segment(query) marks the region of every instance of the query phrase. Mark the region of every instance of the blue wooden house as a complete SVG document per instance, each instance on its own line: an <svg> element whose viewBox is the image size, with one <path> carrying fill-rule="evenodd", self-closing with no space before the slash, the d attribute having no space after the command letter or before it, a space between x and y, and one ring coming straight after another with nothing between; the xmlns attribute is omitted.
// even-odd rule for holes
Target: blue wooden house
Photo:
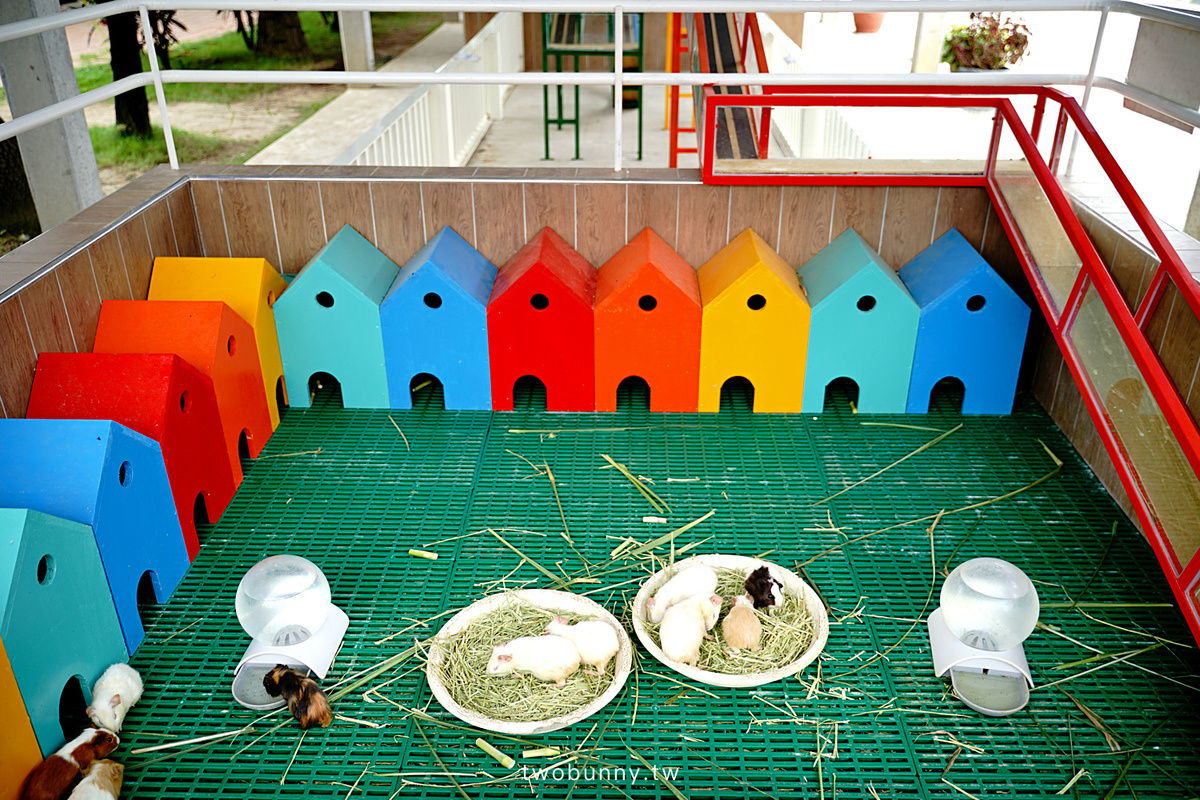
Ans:
<svg viewBox="0 0 1200 800"><path fill-rule="evenodd" d="M857 410L864 413L904 413L907 405L909 382L920 314L918 306L892 268L852 229L846 230L797 271L812 308L802 412L815 414L823 409L827 386L839 378L853 379L858 388Z"/></svg>
<svg viewBox="0 0 1200 800"><path fill-rule="evenodd" d="M907 407L909 413L927 413L933 387L946 378L957 378L964 386L962 412L970 414L1010 414L1030 319L1030 308L955 229L950 230L898 271L921 312Z"/></svg>
<svg viewBox="0 0 1200 800"><path fill-rule="evenodd" d="M491 410L491 392L487 322L487 304L498 269L448 226L427 242L402 268L385 295L380 313L391 408L408 409L412 407L411 383L416 376L426 374L435 377L442 384L446 409Z"/></svg>
<svg viewBox="0 0 1200 800"><path fill-rule="evenodd" d="M379 306L399 271L399 267L350 226L346 225L308 262L273 306L289 403L292 407L310 407L310 380L319 373L329 374L340 383L344 408L389 408L389 398Z"/></svg>

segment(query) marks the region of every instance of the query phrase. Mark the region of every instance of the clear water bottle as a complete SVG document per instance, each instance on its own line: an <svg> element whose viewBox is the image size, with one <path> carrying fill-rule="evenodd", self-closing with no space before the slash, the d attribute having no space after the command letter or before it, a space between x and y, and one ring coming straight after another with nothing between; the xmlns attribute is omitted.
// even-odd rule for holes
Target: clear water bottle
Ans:
<svg viewBox="0 0 1200 800"><path fill-rule="evenodd" d="M1021 570L1009 562L995 558L976 558L963 563L953 570L943 585L940 600L944 620L951 633L964 643L980 650L1001 651L1011 649L1025 640L1035 627L1039 613L1039 602L1034 585Z"/></svg>
<svg viewBox="0 0 1200 800"><path fill-rule="evenodd" d="M239 584L235 604L237 616L244 630L254 639L280 646L293 645L307 640L324 624L331 605L331 592L327 580L319 568L309 560L295 555L277 555L260 561L245 574Z"/></svg>

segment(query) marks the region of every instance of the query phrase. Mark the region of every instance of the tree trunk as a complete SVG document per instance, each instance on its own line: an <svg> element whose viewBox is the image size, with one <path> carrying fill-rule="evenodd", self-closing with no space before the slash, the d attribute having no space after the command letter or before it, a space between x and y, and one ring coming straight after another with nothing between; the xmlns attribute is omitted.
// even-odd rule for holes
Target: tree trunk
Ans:
<svg viewBox="0 0 1200 800"><path fill-rule="evenodd" d="M260 11L258 19L258 35L255 49L257 53L270 56L286 56L299 57L311 55L311 50L304 35L298 12L276 12Z"/></svg>
<svg viewBox="0 0 1200 800"><path fill-rule="evenodd" d="M109 17L107 21L111 54L111 65L114 81L142 73L141 50L138 39L138 22L136 13L130 12ZM151 128L146 93L143 87L120 94L115 99L116 121L126 135L151 136Z"/></svg>

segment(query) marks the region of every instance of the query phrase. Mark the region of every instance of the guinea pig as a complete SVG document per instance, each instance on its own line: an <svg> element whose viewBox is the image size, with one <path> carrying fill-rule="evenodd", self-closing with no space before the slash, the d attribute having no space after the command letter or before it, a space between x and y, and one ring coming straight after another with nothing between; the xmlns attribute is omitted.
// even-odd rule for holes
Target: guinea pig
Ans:
<svg viewBox="0 0 1200 800"><path fill-rule="evenodd" d="M115 800L119 795L123 779L124 766L117 762L105 759L96 761L86 770L82 781L69 796L69 800Z"/></svg>
<svg viewBox="0 0 1200 800"><path fill-rule="evenodd" d="M565 637L575 645L583 664L596 667L598 674L604 674L608 663L619 650L620 642L616 631L608 623L598 619L589 619L570 625L567 619L561 616L555 616L545 629L545 633Z"/></svg>
<svg viewBox="0 0 1200 800"><path fill-rule="evenodd" d="M119 745L119 738L113 733L93 728L87 728L30 772L24 790L21 795L21 800L64 800L81 779L83 770L88 768L94 760L108 755Z"/></svg>
<svg viewBox="0 0 1200 800"><path fill-rule="evenodd" d="M675 604L692 597L713 594L717 585L717 574L713 568L702 564L695 564L681 571L661 586L654 596L646 602L651 622L660 624L666 611Z"/></svg>
<svg viewBox="0 0 1200 800"><path fill-rule="evenodd" d="M765 564L750 572L745 582L745 590L752 600L755 608L770 608L780 605L783 600L783 581Z"/></svg>
<svg viewBox="0 0 1200 800"><path fill-rule="evenodd" d="M328 727L332 720L332 711L326 696L314 680L280 663L265 675L263 681L264 688L271 697L283 696L287 703L289 710L297 721L301 729L308 729L315 726Z"/></svg>
<svg viewBox="0 0 1200 800"><path fill-rule="evenodd" d="M514 671L530 673L539 680L554 683L560 687L565 685L567 677L576 671L581 663L580 654L573 641L557 634L537 637L522 637L493 647L487 668L488 675L507 675Z"/></svg>
<svg viewBox="0 0 1200 800"><path fill-rule="evenodd" d="M698 661L701 642L718 619L723 600L716 593L704 596L690 598L671 606L664 614L659 632L660 643L664 653L670 660L686 664L695 665Z"/></svg>
<svg viewBox="0 0 1200 800"><path fill-rule="evenodd" d="M143 682L138 672L127 664L115 663L106 669L94 686L92 692L92 703L86 710L89 719L98 727L114 732L119 732L127 712L141 698L143 690Z"/></svg>
<svg viewBox="0 0 1200 800"><path fill-rule="evenodd" d="M736 651L744 648L755 652L759 649L762 630L761 623L754 611L752 599L747 595L740 595L734 598L733 606L722 622L721 630L724 641L731 648Z"/></svg>

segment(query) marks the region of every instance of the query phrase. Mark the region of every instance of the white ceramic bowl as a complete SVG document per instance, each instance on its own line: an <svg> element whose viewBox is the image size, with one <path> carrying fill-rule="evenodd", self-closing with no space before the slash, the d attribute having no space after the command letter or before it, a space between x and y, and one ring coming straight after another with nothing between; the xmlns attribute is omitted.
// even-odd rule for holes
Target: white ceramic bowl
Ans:
<svg viewBox="0 0 1200 800"><path fill-rule="evenodd" d="M428 681L436 698L449 712L462 721L485 730L514 735L534 735L562 729L589 717L607 705L623 688L632 667L632 642L624 628L614 616L601 606L588 598L562 591L533 589L515 591L488 596L461 610L448 621L430 643L426 672ZM476 619L494 611L513 596L547 610L592 616L602 620L617 630L620 646L613 663L614 676L611 684L606 691L590 704L565 715L535 722L516 722L494 719L462 706L454 700L440 678L444 642Z"/></svg>
<svg viewBox="0 0 1200 800"><path fill-rule="evenodd" d="M727 687L752 687L775 682L801 671L816 659L826 644L829 632L828 616L821 600L814 590L793 573L770 562L742 556L712 554L692 557L676 563L673 567L657 572L645 582L635 599L632 615L635 633L642 644L657 660L679 673L695 680L711 685ZM646 609L647 602L667 580L681 570L696 564L704 564L714 568L748 571L767 563L784 582L784 594L800 598L807 608L814 622L814 640L808 649L794 662L769 671L742 675L721 673L704 670L668 659L645 627L649 619Z"/></svg>

